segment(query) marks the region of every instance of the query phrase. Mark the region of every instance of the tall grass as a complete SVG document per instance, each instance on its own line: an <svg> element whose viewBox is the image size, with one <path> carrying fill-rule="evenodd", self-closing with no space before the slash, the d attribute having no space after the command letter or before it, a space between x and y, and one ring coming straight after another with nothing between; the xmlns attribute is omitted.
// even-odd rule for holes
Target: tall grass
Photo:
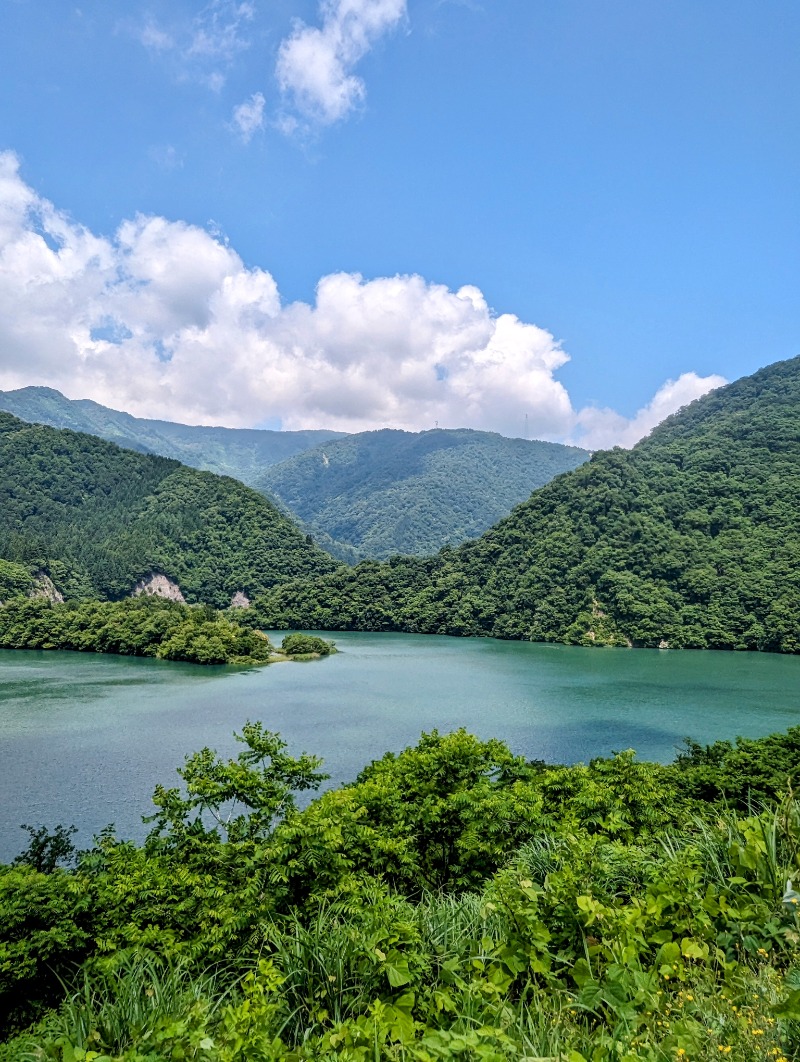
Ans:
<svg viewBox="0 0 800 1062"><path fill-rule="evenodd" d="M90 973L86 968L82 971L78 985L68 996L58 1011L49 1017L41 1033L22 1037L15 1046L14 1062L40 1062L45 1056L40 1045L44 1039L51 1043L62 1039L74 1048L118 1055L143 1040L168 1018L180 1016L199 1003L211 1015L224 1003L227 994L217 973L197 974L181 963L170 964L145 951L118 956L111 968Z"/></svg>

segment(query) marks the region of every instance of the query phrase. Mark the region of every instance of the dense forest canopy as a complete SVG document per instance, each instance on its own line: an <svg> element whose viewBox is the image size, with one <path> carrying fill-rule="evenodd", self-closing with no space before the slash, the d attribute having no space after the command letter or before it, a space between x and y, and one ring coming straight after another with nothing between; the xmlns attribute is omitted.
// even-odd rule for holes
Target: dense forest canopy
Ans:
<svg viewBox="0 0 800 1062"><path fill-rule="evenodd" d="M156 786L150 836L140 848L105 830L88 851L74 853L70 827L27 826L29 844L12 865L0 867L0 1041L0 1062L455 1062L716 1060L783 1062L800 1054L800 892L800 807L790 786L800 767L800 727L765 739L687 746L672 765L638 762L631 750L571 767L524 761L499 740L482 741L464 732L423 734L417 746L372 762L351 785L326 791L301 809L297 797L314 792L325 777L315 756L292 754L278 736L252 721L241 728L241 753L228 761L206 748L185 759L178 786Z"/></svg>
<svg viewBox="0 0 800 1062"><path fill-rule="evenodd" d="M62 650L151 657L209 665L224 664L266 664L274 650L265 635L239 623L209 606L191 606L153 596L146 595L117 602L72 602L54 603L45 599L13 599L0 608L0 648Z"/></svg>
<svg viewBox="0 0 800 1062"><path fill-rule="evenodd" d="M192 467L236 478L251 485L269 466L319 444L340 437L343 433L327 430L284 431L183 425L178 423L140 418L108 408L90 400L70 400L53 388L30 386L12 391L0 392L0 409L26 421L92 434L124 447L175 459Z"/></svg>
<svg viewBox="0 0 800 1062"><path fill-rule="evenodd" d="M187 601L227 607L236 593L252 596L287 578L328 571L336 566L331 557L312 544L287 517L259 493L232 479L187 468L172 460L125 450L90 435L25 423L0 412L0 559L22 566L30 572L46 571L64 597L117 598L129 595L139 580L160 572L176 583ZM13 577L13 569L0 569L0 600L3 580Z"/></svg>
<svg viewBox="0 0 800 1062"><path fill-rule="evenodd" d="M322 544L344 559L386 558L397 553L423 555L481 534L536 489L562 472L575 468L589 457L587 451L553 443L506 438L497 434L466 429L438 429L416 433L387 429L351 435L316 447L271 467L254 485L280 500Z"/></svg>
<svg viewBox="0 0 800 1062"><path fill-rule="evenodd" d="M465 429L412 432L386 430L349 436L329 430L281 431L192 426L133 417L87 400L71 400L48 387L30 387L0 393L0 408L24 420L92 434L135 450L176 459L189 466L237 478L279 501L318 543L340 559L351 563L366 557L381 558L397 553L425 554L479 535L542 484L587 459L587 451L552 443L505 438L496 434Z"/></svg>
<svg viewBox="0 0 800 1062"><path fill-rule="evenodd" d="M267 594L259 603L266 625L335 629L395 630L597 644L800 651L800 357L771 366L710 394L665 421L633 449L598 452L587 463L544 486L479 539L427 558L392 557L386 564L368 562L312 580L296 580Z"/></svg>

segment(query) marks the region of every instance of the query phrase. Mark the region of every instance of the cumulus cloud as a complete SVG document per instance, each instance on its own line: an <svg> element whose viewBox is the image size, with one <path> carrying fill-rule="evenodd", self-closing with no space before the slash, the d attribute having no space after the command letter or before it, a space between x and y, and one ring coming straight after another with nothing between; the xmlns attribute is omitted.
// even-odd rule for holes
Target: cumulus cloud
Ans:
<svg viewBox="0 0 800 1062"><path fill-rule="evenodd" d="M353 72L356 65L370 50L378 39L397 26L406 17L406 0L323 0L320 6L321 26L309 26L298 19L290 36L280 44L275 74L279 87L289 107L307 121L320 124L332 124L344 118L363 101L366 92L363 80ZM282 126L286 132L296 128L297 118L289 114L284 116Z"/></svg>
<svg viewBox="0 0 800 1062"><path fill-rule="evenodd" d="M667 380L658 390L652 400L629 419L609 409L585 408L577 414L576 425L579 444L593 450L607 448L617 445L628 447L632 446L669 415L710 391L728 382L725 377L714 374L702 377L693 372L685 372L675 380Z"/></svg>
<svg viewBox="0 0 800 1062"><path fill-rule="evenodd" d="M255 132L264 127L264 120L265 98L262 93L257 92L234 108L232 118L232 124L244 143L249 143Z"/></svg>
<svg viewBox="0 0 800 1062"><path fill-rule="evenodd" d="M74 398L85 397L141 415L191 422L245 426L276 419L286 428L327 427L353 431L388 426L417 430L435 426L471 426L520 436L527 413L529 436L559 440L579 436L585 446L630 444L662 417L723 380L688 373L661 388L650 404L629 421L610 410L575 410L556 372L569 358L550 333L511 314L494 315L479 289L468 285L456 291L414 275L370 279L343 272L320 279L314 302L283 303L272 275L262 269L246 267L237 253L211 232L183 222L143 215L124 221L110 238L97 236L39 196L20 177L17 157L0 153L0 388L48 383Z"/></svg>

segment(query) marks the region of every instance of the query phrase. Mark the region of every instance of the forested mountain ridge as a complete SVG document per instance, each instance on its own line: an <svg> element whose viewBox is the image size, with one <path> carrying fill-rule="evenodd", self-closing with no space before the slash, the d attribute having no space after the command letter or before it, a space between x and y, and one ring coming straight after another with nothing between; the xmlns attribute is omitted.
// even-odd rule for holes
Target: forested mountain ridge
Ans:
<svg viewBox="0 0 800 1062"><path fill-rule="evenodd" d="M290 577L330 571L336 562L316 546L269 501L239 481L186 467L173 460L126 450L91 435L26 423L0 412L0 558L48 574L64 597L120 598L129 595L139 581L160 572L176 583L187 601L226 607L238 591L250 597Z"/></svg>
<svg viewBox="0 0 800 1062"><path fill-rule="evenodd" d="M90 400L70 400L58 391L47 387L32 386L0 393L0 409L26 421L88 433L129 448L175 459L192 467L234 477L250 485L271 465L324 442L340 437L343 433L327 430L280 431L187 425L164 421L140 418L108 408Z"/></svg>
<svg viewBox="0 0 800 1062"><path fill-rule="evenodd" d="M84 432L131 449L175 459L189 466L237 478L279 502L291 518L300 522L319 544L341 559L352 563L365 557L384 558L400 552L422 555L481 534L536 488L561 472L575 467L589 456L587 451L554 443L506 438L497 434L466 429L440 429L415 433L388 429L351 435L327 430L283 431L196 426L134 417L87 400L71 400L49 387L27 387L0 393L0 408L26 421Z"/></svg>
<svg viewBox="0 0 800 1062"><path fill-rule="evenodd" d="M800 357L773 365L710 394L668 419L633 449L597 452L588 463L542 487L480 539L428 558L394 558L387 564L363 563L352 571L340 570L315 581L294 581L268 594L260 603L264 622L277 626L378 630L386 629L596 644L800 651Z"/></svg>
<svg viewBox="0 0 800 1062"><path fill-rule="evenodd" d="M436 429L416 433L385 429L350 435L299 454L269 468L254 486L279 499L319 541L333 540L331 548L347 559L385 558L398 553L423 555L480 535L538 487L589 458L586 450L553 443L506 438L498 434L467 429Z"/></svg>

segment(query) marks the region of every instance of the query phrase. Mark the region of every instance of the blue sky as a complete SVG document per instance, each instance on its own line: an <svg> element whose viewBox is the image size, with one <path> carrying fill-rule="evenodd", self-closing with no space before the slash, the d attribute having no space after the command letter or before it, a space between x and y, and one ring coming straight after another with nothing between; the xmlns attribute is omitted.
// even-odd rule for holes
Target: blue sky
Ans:
<svg viewBox="0 0 800 1062"><path fill-rule="evenodd" d="M0 305L0 387L45 383L134 412L203 422L358 428L465 424L521 435L526 412L532 436L585 440L590 445L631 442L664 414L718 382L800 353L800 265L799 7L796 2L576 0L211 0L53 2L0 0L0 143L6 174Z"/></svg>

